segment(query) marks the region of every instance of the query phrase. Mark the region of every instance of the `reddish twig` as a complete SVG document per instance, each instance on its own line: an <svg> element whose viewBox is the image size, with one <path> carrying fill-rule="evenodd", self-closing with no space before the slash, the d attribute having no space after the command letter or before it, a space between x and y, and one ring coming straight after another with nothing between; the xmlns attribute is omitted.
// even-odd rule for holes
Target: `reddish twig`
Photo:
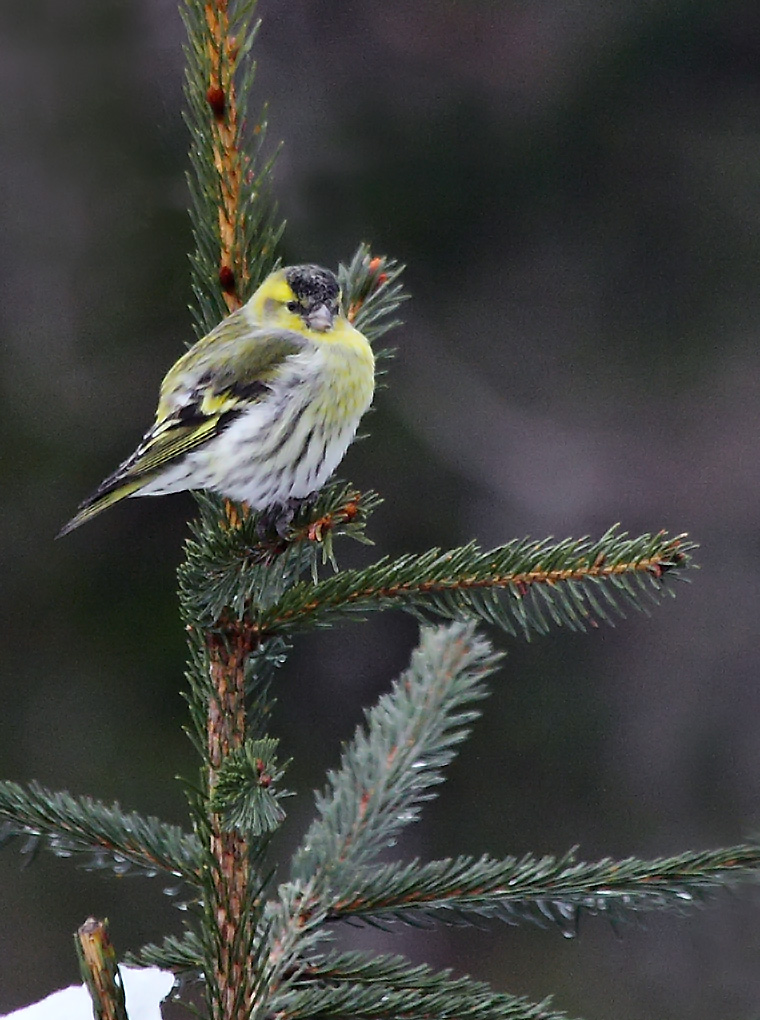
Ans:
<svg viewBox="0 0 760 1020"><path fill-rule="evenodd" d="M218 218L220 247L219 278L225 302L230 312L240 307L250 278L246 255L238 243L244 219L241 194L245 158L238 146L238 112L235 88L235 75L238 57L237 41L230 34L228 0L210 0L206 5L206 19L209 31L208 45L211 71L206 97L213 122L213 161L219 177L220 191Z"/></svg>

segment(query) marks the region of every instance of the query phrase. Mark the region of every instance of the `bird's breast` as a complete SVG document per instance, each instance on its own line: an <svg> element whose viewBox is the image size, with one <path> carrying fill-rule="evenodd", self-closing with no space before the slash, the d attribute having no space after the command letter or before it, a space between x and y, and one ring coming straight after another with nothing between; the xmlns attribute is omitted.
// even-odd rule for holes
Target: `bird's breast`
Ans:
<svg viewBox="0 0 760 1020"><path fill-rule="evenodd" d="M313 398L328 424L338 425L361 417L371 403L374 391L374 356L370 346L363 336L346 324L346 328L340 331L346 335L317 344L316 352L320 366L314 377L315 385Z"/></svg>

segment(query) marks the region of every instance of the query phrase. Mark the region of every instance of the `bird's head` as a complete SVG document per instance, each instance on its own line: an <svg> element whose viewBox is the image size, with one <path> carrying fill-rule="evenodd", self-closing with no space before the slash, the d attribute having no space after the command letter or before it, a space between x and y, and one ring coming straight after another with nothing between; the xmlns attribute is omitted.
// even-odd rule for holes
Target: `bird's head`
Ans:
<svg viewBox="0 0 760 1020"><path fill-rule="evenodd" d="M307 264L282 268L269 275L254 294L249 303L253 315L261 322L281 328L301 332L306 329L326 334L332 327L340 304L340 289L335 274L321 267Z"/></svg>

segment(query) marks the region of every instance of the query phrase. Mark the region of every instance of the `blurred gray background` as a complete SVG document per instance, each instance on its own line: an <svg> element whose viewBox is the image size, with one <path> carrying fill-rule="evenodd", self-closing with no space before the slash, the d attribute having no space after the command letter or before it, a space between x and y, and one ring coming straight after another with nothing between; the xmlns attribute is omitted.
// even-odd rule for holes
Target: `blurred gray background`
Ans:
<svg viewBox="0 0 760 1020"><path fill-rule="evenodd" d="M618 520L629 530L689 530L701 543L701 572L653 614L580 636L558 633L529 645L497 637L509 654L486 712L439 797L401 847L406 854L562 852L579 842L582 856L665 854L735 843L758 829L760 797L758 598L760 591L758 400L760 396L760 10L754 2L675 0L489 0L263 1L254 105L269 98L271 138L286 140L276 171L277 196L288 223L284 256L334 265L362 240L407 262L411 301L387 384L367 422L371 437L351 449L342 473L387 497L371 528L381 554L478 539L487 546L518 536L597 534ZM31 0L0 9L0 291L2 471L0 776L88 793L181 822L186 813L176 774L193 775L194 763L182 726L183 640L174 591L191 498L128 501L59 544L52 537L81 500L133 447L152 417L159 380L190 337L185 131L181 118L182 28L173 0ZM591 1020L735 1020L760 1016L760 894L745 888L683 918L657 914L616 933L602 920L586 919L576 940L529 928L400 932L371 941L537 999L554 991L556 1006ZM11 848L0 855L0 1013L78 979L70 934L89 913L109 917L121 951L179 929L180 917L154 881L102 879L44 854L27 870ZM408 618L392 613L302 640L282 681L277 719L296 797L277 851L287 853L308 823L314 789L369 704L405 664L416 633ZM367 562L372 551L346 551L347 562Z"/></svg>

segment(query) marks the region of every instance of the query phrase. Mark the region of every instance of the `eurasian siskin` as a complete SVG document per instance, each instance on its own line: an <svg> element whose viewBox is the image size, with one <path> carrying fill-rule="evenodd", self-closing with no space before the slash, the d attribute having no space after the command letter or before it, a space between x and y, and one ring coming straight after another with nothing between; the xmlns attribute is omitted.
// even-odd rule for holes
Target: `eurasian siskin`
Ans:
<svg viewBox="0 0 760 1020"><path fill-rule="evenodd" d="M340 289L334 273L313 264L282 268L269 275L246 304L226 318L184 354L168 372L162 384L155 422L135 450L82 504L60 535L67 533L127 496L159 495L191 489L208 489L258 510L275 510L318 491L340 462L374 393L374 357L367 339L351 325L340 307Z"/></svg>

